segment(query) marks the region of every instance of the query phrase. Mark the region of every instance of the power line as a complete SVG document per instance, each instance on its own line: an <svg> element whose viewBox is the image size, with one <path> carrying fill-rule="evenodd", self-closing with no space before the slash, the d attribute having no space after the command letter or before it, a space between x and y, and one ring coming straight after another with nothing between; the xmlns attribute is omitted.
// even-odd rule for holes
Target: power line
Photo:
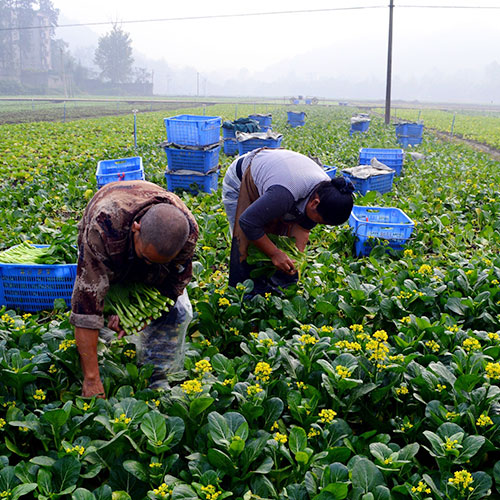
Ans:
<svg viewBox="0 0 500 500"><path fill-rule="evenodd" d="M162 22L170 22L196 20L218 19L266 16L317 13L339 11L365 10L372 9L380 9L387 8L387 5L379 5L377 6L362 6L314 9L292 10L234 14L222 14L165 18L130 20L119 21L119 24L132 24ZM101 22L73 23L54 26L50 25L7 27L0 28L0 31L6 31L36 29L61 28L84 27L116 24L116 21L103 21ZM473 10L487 9L500 10L500 6L479 6L455 5L451 6L439 5L395 5L394 8L442 9L475 9Z"/></svg>
<svg viewBox="0 0 500 500"><path fill-rule="evenodd" d="M292 10L284 11L275 11L251 13L231 14L222 14L198 16L193 16L168 18L133 20L128 20L122 21L118 24L135 24L140 23L163 22L194 20L217 19L245 17L249 17L290 14L319 13L324 12L357 10L386 8L385 4L377 6L362 6L334 8L316 9ZM30 26L14 27L0 28L0 31L22 30L29 29L65 28L72 27L94 26L116 24L115 22L107 21L103 22L77 23L54 26L50 25Z"/></svg>

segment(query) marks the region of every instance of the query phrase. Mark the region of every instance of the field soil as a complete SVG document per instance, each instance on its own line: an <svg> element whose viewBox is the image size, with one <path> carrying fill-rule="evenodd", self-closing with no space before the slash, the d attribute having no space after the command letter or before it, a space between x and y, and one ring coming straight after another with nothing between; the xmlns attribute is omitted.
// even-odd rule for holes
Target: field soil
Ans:
<svg viewBox="0 0 500 500"><path fill-rule="evenodd" d="M430 129L440 140L444 141L457 143L462 144L466 144L474 149L491 155L494 160L500 161L500 150L479 142L470 139L466 139L458 135L450 136L450 134L434 129Z"/></svg>

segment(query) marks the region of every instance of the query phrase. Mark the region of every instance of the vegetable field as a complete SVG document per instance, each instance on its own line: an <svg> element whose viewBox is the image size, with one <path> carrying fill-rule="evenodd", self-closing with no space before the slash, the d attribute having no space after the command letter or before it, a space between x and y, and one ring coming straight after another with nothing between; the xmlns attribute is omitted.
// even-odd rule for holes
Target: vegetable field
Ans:
<svg viewBox="0 0 500 500"><path fill-rule="evenodd" d="M356 205L399 207L416 223L414 234L401 254L390 253L381 241L366 258L354 257L354 238L348 226L314 228L299 282L281 297L268 295L245 299L250 282L232 289L227 286L230 240L219 188L217 194L181 195L198 221L200 232L193 279L188 288L195 314L188 333L184 371L171 375L171 390L153 391L147 387L152 367L138 365L135 345L128 337L99 345L101 372L108 399L81 399L81 376L73 332L64 308L36 315L0 308L0 498L120 500L124 499L221 500L225 498L297 500L477 499L500 496L500 162L464 146L441 142L424 130L424 141L413 149L425 155L425 160L405 159L403 172L389 194L370 193L355 200ZM134 150L133 117L123 116L64 123L34 123L2 126L0 250L26 240L46 245L56 237L67 246L76 241L76 224L96 188L95 171L98 160L142 155L147 179L165 187L166 157L158 144L165 139L164 113L138 113L138 149ZM305 127L287 128L286 107L273 108L273 130L284 134L283 147L314 156L340 169L356 165L360 147L398 147L394 131L375 116L367 133L349 135L351 108L308 107ZM210 108L210 114L234 120L234 106L220 104ZM240 117L254 112L254 106L239 106ZM221 154L222 170L233 161ZM201 108L181 111L203 113Z"/></svg>

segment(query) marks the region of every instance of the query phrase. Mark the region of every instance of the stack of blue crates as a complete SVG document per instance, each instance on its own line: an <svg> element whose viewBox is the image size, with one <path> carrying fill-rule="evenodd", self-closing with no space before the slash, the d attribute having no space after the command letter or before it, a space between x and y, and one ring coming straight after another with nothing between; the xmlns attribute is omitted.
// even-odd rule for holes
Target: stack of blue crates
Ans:
<svg viewBox="0 0 500 500"><path fill-rule="evenodd" d="M172 191L176 189L185 189L196 195L199 191L210 192L217 190L219 172L218 167L220 148L219 142L220 138L221 117L190 115L179 115L164 119L169 144L163 148L167 156L168 168L165 174L168 189Z"/></svg>
<svg viewBox="0 0 500 500"><path fill-rule="evenodd" d="M401 175L402 169L403 167L404 153L403 149L366 148L361 148L359 155L359 165L369 165L373 157L375 159L396 171L396 175Z"/></svg>
<svg viewBox="0 0 500 500"><path fill-rule="evenodd" d="M225 155L232 156L238 154L238 144L236 140L235 130L222 127L223 139L223 150Z"/></svg>
<svg viewBox="0 0 500 500"><path fill-rule="evenodd" d="M367 114L363 113L359 113L351 118L350 136L356 132L362 132L360 133L366 132L369 128L370 120Z"/></svg>
<svg viewBox="0 0 500 500"><path fill-rule="evenodd" d="M272 115L270 114L253 114L248 116L248 118L252 119L258 122L260 127L261 131L265 132L270 129L271 129L272 121Z"/></svg>
<svg viewBox="0 0 500 500"><path fill-rule="evenodd" d="M305 122L305 112L296 112L288 111L287 114L287 123L293 128L300 126L304 126Z"/></svg>
<svg viewBox="0 0 500 500"><path fill-rule="evenodd" d="M96 173L97 188L100 188L109 183L117 181L144 180L145 177L143 165L141 157L129 157L125 158L108 160L102 160L98 162Z"/></svg>
<svg viewBox="0 0 500 500"><path fill-rule="evenodd" d="M405 122L396 125L396 134L398 142L405 148L409 145L416 145L422 143L423 124L419 123L415 123Z"/></svg>

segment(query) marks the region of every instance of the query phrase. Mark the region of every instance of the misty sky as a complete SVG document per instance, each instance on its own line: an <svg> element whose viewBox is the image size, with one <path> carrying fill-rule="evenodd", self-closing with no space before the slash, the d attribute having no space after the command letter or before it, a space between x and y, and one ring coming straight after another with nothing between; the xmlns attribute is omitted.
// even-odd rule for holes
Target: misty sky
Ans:
<svg viewBox="0 0 500 500"><path fill-rule="evenodd" d="M151 59L164 59L173 72L186 66L202 74L209 90L218 91L225 79L260 80L271 92L273 84L297 79L302 86L317 85L310 90L321 90L320 80L335 82L342 91L373 87L367 98L377 97L385 80L387 52L388 0L286 0L239 2L224 0L185 0L181 1L163 0L53 0L53 4L60 9L60 22L119 22L134 20L242 13L366 6L381 6L373 9L233 18L123 24L123 29L130 33L135 51ZM414 96L421 99L437 91L433 86L447 86L450 93L456 86L458 100L466 100L472 88L487 101L500 101L500 95L489 78L495 78L495 63L500 64L500 0L395 0L393 69L395 98L412 98L404 92L411 86ZM109 31L110 25L85 28L59 28L56 35L70 42L71 51L96 44L97 37ZM403 5L476 6L495 6L499 9L448 9L404 8Z"/></svg>

